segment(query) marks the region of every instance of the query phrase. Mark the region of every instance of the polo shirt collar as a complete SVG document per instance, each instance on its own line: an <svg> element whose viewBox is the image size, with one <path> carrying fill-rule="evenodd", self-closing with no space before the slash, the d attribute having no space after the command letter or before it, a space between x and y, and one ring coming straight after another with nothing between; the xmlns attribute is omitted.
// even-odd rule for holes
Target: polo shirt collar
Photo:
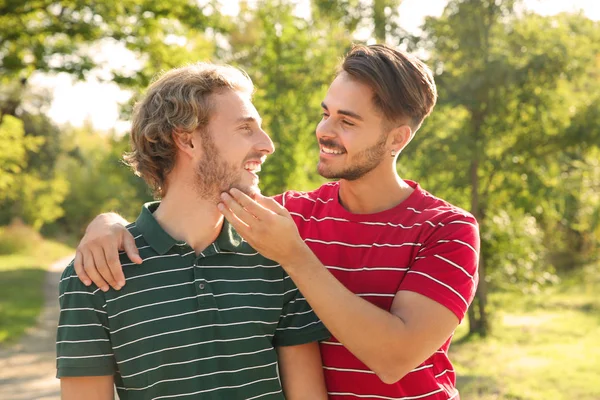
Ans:
<svg viewBox="0 0 600 400"><path fill-rule="evenodd" d="M144 204L140 213L136 221L136 226L146 241L158 254L163 255L167 253L175 244L181 244L184 242L178 241L169 235L160 225L153 215L160 204L160 200L153 202L149 202ZM234 252L243 246L243 240L234 228L227 220L225 220L220 233L215 242L216 245L219 250L232 251Z"/></svg>

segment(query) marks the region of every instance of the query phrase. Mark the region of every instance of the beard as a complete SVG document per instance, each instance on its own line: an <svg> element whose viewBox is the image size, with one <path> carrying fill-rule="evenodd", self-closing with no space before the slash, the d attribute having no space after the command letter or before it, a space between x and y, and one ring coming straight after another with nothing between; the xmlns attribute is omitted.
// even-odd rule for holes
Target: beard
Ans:
<svg viewBox="0 0 600 400"><path fill-rule="evenodd" d="M385 148L387 137L387 133L382 133L377 143L370 147L361 151L352 157L350 161L350 165L338 171L334 170L320 161L317 168L319 175L328 179L341 179L351 181L359 179L377 167L383 159L386 153ZM330 148L340 148L333 142L321 138L320 143Z"/></svg>
<svg viewBox="0 0 600 400"><path fill-rule="evenodd" d="M196 168L196 178L194 184L196 190L200 198L207 200L215 204L221 202L220 196L222 192L226 192L233 188L236 188L252 198L261 192L256 184L244 184L242 175L244 172L243 166L247 160L260 158L263 155L259 153L250 153L240 166L228 162L224 159L214 143L208 132L203 135L201 142L204 156Z"/></svg>

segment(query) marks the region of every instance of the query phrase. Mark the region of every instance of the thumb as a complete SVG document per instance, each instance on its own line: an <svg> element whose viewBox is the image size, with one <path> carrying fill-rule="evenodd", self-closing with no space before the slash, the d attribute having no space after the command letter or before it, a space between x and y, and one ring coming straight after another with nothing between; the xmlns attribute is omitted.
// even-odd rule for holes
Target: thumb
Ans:
<svg viewBox="0 0 600 400"><path fill-rule="evenodd" d="M131 234L126 230L123 234L123 244L124 250L131 261L137 264L141 264L143 260L139 255L139 252L135 243L135 240Z"/></svg>

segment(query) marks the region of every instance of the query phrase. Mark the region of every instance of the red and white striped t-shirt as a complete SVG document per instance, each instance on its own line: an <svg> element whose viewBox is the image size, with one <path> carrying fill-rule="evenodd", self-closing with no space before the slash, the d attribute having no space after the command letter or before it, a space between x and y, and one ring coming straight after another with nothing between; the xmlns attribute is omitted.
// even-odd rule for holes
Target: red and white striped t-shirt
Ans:
<svg viewBox="0 0 600 400"><path fill-rule="evenodd" d="M341 206L338 199L339 182L329 183L312 192L304 193L289 191L275 198L288 209L297 224L300 234L307 244L334 276L355 294L385 310L389 310L395 295L399 290L413 291L428 297L447 307L461 320L473 298L478 280L477 270L479 246L478 226L474 217L467 212L431 195L414 182L405 181L415 189L407 199L394 208L374 214L352 214ZM459 398L455 385L455 373L447 354L451 337L443 346L420 365L395 384L385 384L371 371L334 338L320 344L329 396L333 400L370 399L401 399L446 400Z"/></svg>

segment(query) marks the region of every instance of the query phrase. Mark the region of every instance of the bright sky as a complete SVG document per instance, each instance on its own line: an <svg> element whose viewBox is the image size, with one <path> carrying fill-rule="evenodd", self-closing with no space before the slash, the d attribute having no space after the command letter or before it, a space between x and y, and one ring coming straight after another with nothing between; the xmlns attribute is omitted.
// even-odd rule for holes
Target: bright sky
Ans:
<svg viewBox="0 0 600 400"><path fill-rule="evenodd" d="M90 121L96 129L107 130L114 128L120 132L126 131L130 123L119 120L119 108L118 103L127 101L132 94L119 88L115 83L102 81L98 78L107 77L106 70L100 70L86 81L74 83L68 74L59 74L55 76L39 75L32 77L31 84L36 86L53 88L54 98L49 110L49 116L57 123L69 123L80 127L86 120ZM540 14L551 15L564 11L573 11L582 10L591 19L600 20L600 0L525 0L526 7ZM400 25L410 31L416 31L427 15L440 16L448 0L403 0L400 9ZM98 61L106 62L111 68L124 68L140 65L134 56L121 45L108 42L102 44L95 53ZM224 11L230 14L238 13L237 0L220 0L225 5ZM308 0L297 0L297 13L301 16L309 14Z"/></svg>

